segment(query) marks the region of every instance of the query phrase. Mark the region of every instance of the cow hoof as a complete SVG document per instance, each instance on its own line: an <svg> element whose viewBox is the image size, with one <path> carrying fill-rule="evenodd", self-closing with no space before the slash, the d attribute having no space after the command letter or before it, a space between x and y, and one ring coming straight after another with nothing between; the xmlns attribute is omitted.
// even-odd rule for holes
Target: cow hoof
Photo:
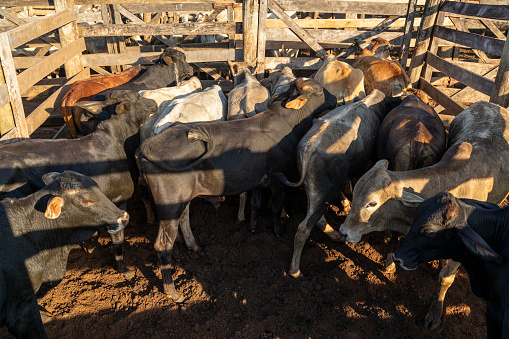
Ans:
<svg viewBox="0 0 509 339"><path fill-rule="evenodd" d="M426 315L424 322L424 326L426 329L433 330L437 329L441 323L441 318L443 307L443 303L437 302L439 301L434 301Z"/></svg>
<svg viewBox="0 0 509 339"><path fill-rule="evenodd" d="M40 308L39 312L40 310L41 319L43 323L44 324L49 322L53 319L51 314L45 310L41 310Z"/></svg>
<svg viewBox="0 0 509 339"><path fill-rule="evenodd" d="M290 273L291 276L296 279L299 278L301 278L305 276L301 273L300 268L298 271L294 273Z"/></svg>

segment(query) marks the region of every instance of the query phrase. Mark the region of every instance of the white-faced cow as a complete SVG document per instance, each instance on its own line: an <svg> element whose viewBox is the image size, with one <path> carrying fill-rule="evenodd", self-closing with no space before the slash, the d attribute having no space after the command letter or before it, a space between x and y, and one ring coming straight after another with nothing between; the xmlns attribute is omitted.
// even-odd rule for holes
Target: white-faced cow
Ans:
<svg viewBox="0 0 509 339"><path fill-rule="evenodd" d="M303 247L315 223L336 242L344 239L328 224L323 215L329 203L339 194L343 191L345 185L349 180L360 177L376 160L376 135L382 120L387 112L387 99L381 91L374 91L371 95L358 102L338 107L320 118L315 120L312 127L301 140L297 147L298 167L301 174L299 182L295 183L290 183L283 174L279 176L285 184L294 187L304 184L308 202L307 207L307 214L304 220L299 224L294 243L294 251L289 273L294 277L300 276L300 258Z"/></svg>
<svg viewBox="0 0 509 339"><path fill-rule="evenodd" d="M53 172L45 174L41 179L45 182L46 186L32 194L20 199L3 199L0 204L0 326L6 325L11 333L19 338L47 338L40 315L35 294L43 283L52 283L62 280L66 270L68 254L73 247L89 238L102 227L112 234L121 232L128 222L129 218L128 214L117 207L104 195L96 183L90 178L72 171L66 171L61 174Z"/></svg>
<svg viewBox="0 0 509 339"><path fill-rule="evenodd" d="M127 201L133 195L138 176L134 153L140 145L138 131L141 125L158 109L153 100L142 98L135 92L128 91L112 92L104 103L104 110L116 111L115 115L100 124L95 132L77 139L35 139L0 145L0 198L13 197L17 198L26 196L45 186L41 178L43 174L50 172L60 172L66 170L71 170L88 176L94 179L107 197L118 206L125 208ZM118 232L112 237L118 271L129 277L134 273L125 266L122 255L123 232Z"/></svg>
<svg viewBox="0 0 509 339"><path fill-rule="evenodd" d="M272 207L274 218L274 230L277 235L281 232L279 218L283 205L284 185L272 175L277 172L288 172L295 165L296 147L299 141L311 127L313 118L325 109L335 106L336 99L314 80L297 79L291 88L288 101L275 103L269 109L250 118L223 122L206 122L175 125L148 139L141 145L138 160L141 172L149 186L155 203L159 221L159 232L154 246L158 253L164 288L164 293L171 295L176 302L183 299L175 290L171 273L171 257L175 238L177 234L179 218L188 203L197 196L213 197L239 194L265 184L270 185L272 192ZM254 206L253 214L260 206Z"/></svg>
<svg viewBox="0 0 509 339"><path fill-rule="evenodd" d="M442 192L424 201L417 209L412 227L400 247L394 254L394 261L406 270L415 270L418 264L439 259L451 259L461 263L467 270L472 290L476 296L483 298L487 301L486 317L487 331L487 338L509 338L509 207L500 208L496 205L475 200L455 198L452 194Z"/></svg>
<svg viewBox="0 0 509 339"><path fill-rule="evenodd" d="M504 200L509 190L509 167L505 164L509 163L509 110L483 100L472 105L454 118L450 125L448 147L442 159L435 165L415 170L398 172L388 170L388 162L382 159L358 181L354 188L352 208L340 230L348 242L359 242L363 234L375 231L390 230L406 234L410 228L417 205L423 200L443 191L447 191L459 197L481 200L498 204ZM459 264L451 262L440 272L441 288L438 299L433 302L425 320L425 326L433 329L439 326L445 293L454 280L454 276Z"/></svg>

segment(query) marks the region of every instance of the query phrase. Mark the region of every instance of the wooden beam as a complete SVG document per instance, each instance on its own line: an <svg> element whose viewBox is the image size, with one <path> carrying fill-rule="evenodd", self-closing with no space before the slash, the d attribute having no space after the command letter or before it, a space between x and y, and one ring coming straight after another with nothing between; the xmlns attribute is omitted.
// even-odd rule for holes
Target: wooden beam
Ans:
<svg viewBox="0 0 509 339"><path fill-rule="evenodd" d="M6 33L0 34L0 61L3 72L11 106L14 118L15 126L15 136L19 138L28 138L29 136L26 123L24 110L21 97L21 94L11 52L11 47L9 43L9 39Z"/></svg>
<svg viewBox="0 0 509 339"><path fill-rule="evenodd" d="M402 16L406 15L407 3L391 3L383 1L379 1L375 3L367 1L354 1L332 0L319 1L299 0L276 0L279 6L283 8L287 11L318 12L333 13L351 13L355 14L360 13L378 15L395 15Z"/></svg>
<svg viewBox="0 0 509 339"><path fill-rule="evenodd" d="M435 68L447 76L457 80L466 85L473 88L478 91L488 95L492 93L494 86L494 82L482 76L477 74L461 68L445 60L430 52L427 52L426 63Z"/></svg>
<svg viewBox="0 0 509 339"><path fill-rule="evenodd" d="M72 77L66 84L62 86L50 96L40 105L26 118L27 126L28 133L31 134L40 126L44 123L49 116L57 109L60 107L61 100L66 93L74 82L88 78L89 74L88 70L84 70Z"/></svg>
<svg viewBox="0 0 509 339"><path fill-rule="evenodd" d="M126 9L132 13L137 14L144 13L173 12L189 11L196 12L206 12L214 10L213 3L169 3L142 3L142 1L138 0L137 3L130 4L122 1L118 1L117 4L122 5ZM108 0L108 4L113 1Z"/></svg>
<svg viewBox="0 0 509 339"><path fill-rule="evenodd" d="M257 55L258 23L258 0L246 0L243 2L244 6L244 11L243 18L244 22L243 26L243 30L244 38L243 36L244 46L244 62L251 62L256 59Z"/></svg>
<svg viewBox="0 0 509 339"><path fill-rule="evenodd" d="M236 32L236 23L217 22L211 23L201 22L199 23L178 23L153 25L145 24L111 25L79 25L80 36L88 37L99 36L122 36L145 35L177 35L200 34L228 34Z"/></svg>
<svg viewBox="0 0 509 339"><path fill-rule="evenodd" d="M450 98L444 93L432 85L423 78L421 78L419 82L420 88L422 90L427 94L431 96L435 101L441 105L447 110L450 115L456 116L464 110L464 107L459 104Z"/></svg>
<svg viewBox="0 0 509 339"><path fill-rule="evenodd" d="M416 13L415 14L417 0L409 0L408 4L407 13L404 30L402 45L399 52L399 60L401 65L405 68L406 62L408 58L408 54L414 25L414 21Z"/></svg>
<svg viewBox="0 0 509 339"><path fill-rule="evenodd" d="M506 37L494 23L490 20L484 19L479 20L498 38L504 40L506 39Z"/></svg>
<svg viewBox="0 0 509 339"><path fill-rule="evenodd" d="M219 74L217 72L209 63L192 63L195 65L201 70L209 75L215 80L227 80Z"/></svg>
<svg viewBox="0 0 509 339"><path fill-rule="evenodd" d="M468 33L470 33L469 31L464 24L464 20L458 18L450 17L451 20L455 26L457 30ZM474 55L475 53L483 63L489 63L489 58L486 54L486 53L480 50L474 49L473 48ZM442 26L442 23L438 24Z"/></svg>
<svg viewBox="0 0 509 339"><path fill-rule="evenodd" d="M0 136L4 135L15 127L14 119L12 109L9 100L9 95L3 74L2 66L0 68Z"/></svg>
<svg viewBox="0 0 509 339"><path fill-rule="evenodd" d="M493 91L490 95L490 101L499 105L503 107L509 107L509 39L506 39L502 55L500 62L499 70L496 77L494 86Z"/></svg>
<svg viewBox="0 0 509 339"><path fill-rule="evenodd" d="M40 19L36 21L25 24L6 32L8 36L9 42L12 49L16 48L23 44L33 40L51 31L59 28L75 20L76 16L74 7L65 10Z"/></svg>
<svg viewBox="0 0 509 339"><path fill-rule="evenodd" d="M454 100L460 100L464 99L468 97L472 97L474 92L476 92L474 88L468 87L466 87L455 93L450 96L452 99L454 96ZM498 70L499 66L492 66L492 68L489 72L482 74L482 76L488 79L490 79L494 77L496 77ZM483 95L487 95L485 94L483 93Z"/></svg>
<svg viewBox="0 0 509 339"><path fill-rule="evenodd" d="M208 15L203 21L204 22L213 22L218 16L221 12L225 10L224 8L217 8L213 10L213 12ZM198 35L195 34L190 35L186 36L182 42L188 42L192 40Z"/></svg>
<svg viewBox="0 0 509 339"><path fill-rule="evenodd" d="M423 16L417 37L416 48L411 61L409 72L410 82L413 88L417 88L417 83L421 75L422 69L430 42L430 38L438 11L440 0L427 0L424 10Z"/></svg>
<svg viewBox="0 0 509 339"><path fill-rule="evenodd" d="M452 1L445 1L443 5L441 6L441 10L446 12L470 16L479 17L490 19L494 19L505 20L509 17L509 5L484 5Z"/></svg>
<svg viewBox="0 0 509 339"><path fill-rule="evenodd" d="M431 41L431 43L429 47L429 52L433 53L434 54L438 54L439 42L444 40L434 36L432 36ZM429 82L431 80L432 74L432 70L433 68L426 64L424 67L423 75L422 76L425 80ZM445 12L441 11L437 14L437 18L435 22L435 26L444 24L443 23L445 18Z"/></svg>
<svg viewBox="0 0 509 339"><path fill-rule="evenodd" d="M74 16L74 20L58 29L59 35L60 40L61 48L71 44L79 39L76 20L77 16L77 7L74 7L74 0L54 0L55 8L56 12L64 11L67 9L72 9ZM66 60L64 65L66 77L70 78L83 70L81 55L81 51L79 54L75 54L71 56Z"/></svg>
<svg viewBox="0 0 509 339"><path fill-rule="evenodd" d="M327 52L322 48L318 42L303 29L295 23L293 21L288 14L285 13L283 9L278 3L273 0L268 0L268 8L278 16L301 40L305 42L321 57L327 57Z"/></svg>
<svg viewBox="0 0 509 339"><path fill-rule="evenodd" d="M267 26L268 0L259 0L259 11L258 36L257 62L256 75L259 80L263 79L265 70L265 55L266 49L267 31Z"/></svg>
<svg viewBox="0 0 509 339"><path fill-rule="evenodd" d="M477 34L464 32L440 26L436 26L433 35L456 44L476 49L492 54L497 55L501 57L504 46L504 41L500 39L483 36Z"/></svg>
<svg viewBox="0 0 509 339"><path fill-rule="evenodd" d="M85 50L85 43L83 38L81 38L62 48L24 71L18 75L19 89L21 93L23 93L45 76L63 64L75 55L81 55L81 52Z"/></svg>

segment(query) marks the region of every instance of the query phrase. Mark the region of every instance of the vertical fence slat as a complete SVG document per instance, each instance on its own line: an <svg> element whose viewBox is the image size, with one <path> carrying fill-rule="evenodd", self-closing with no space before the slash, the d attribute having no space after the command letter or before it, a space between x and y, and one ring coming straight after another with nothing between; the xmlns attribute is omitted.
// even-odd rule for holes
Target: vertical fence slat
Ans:
<svg viewBox="0 0 509 339"><path fill-rule="evenodd" d="M78 15L78 10L75 6L74 18L76 18L71 22L63 26L58 30L59 34L61 47L63 47L79 39L79 37L76 20ZM81 55L76 55L68 60L64 65L65 69L66 77L69 78L82 71L84 67L82 62ZM55 11L62 11L68 8L74 7L74 0L54 0Z"/></svg>
<svg viewBox="0 0 509 339"><path fill-rule="evenodd" d="M509 107L509 38L507 38L504 47L501 58L498 72L495 80L495 84L493 92L490 98L490 102L495 103L503 107Z"/></svg>
<svg viewBox="0 0 509 339"><path fill-rule="evenodd" d="M256 71L258 79L263 79L265 70L265 53L267 36L266 33L267 20L268 4L268 0L259 0L259 13L258 36L258 40L257 63L257 67Z"/></svg>
<svg viewBox="0 0 509 339"><path fill-rule="evenodd" d="M257 55L257 51L258 25L258 0L244 0L244 13L243 17L244 35L244 62L251 62L255 59Z"/></svg>
<svg viewBox="0 0 509 339"><path fill-rule="evenodd" d="M11 105L16 129L16 136L19 138L29 138L22 101L13 60L9 42L7 35L5 33L0 35L0 60L3 71Z"/></svg>

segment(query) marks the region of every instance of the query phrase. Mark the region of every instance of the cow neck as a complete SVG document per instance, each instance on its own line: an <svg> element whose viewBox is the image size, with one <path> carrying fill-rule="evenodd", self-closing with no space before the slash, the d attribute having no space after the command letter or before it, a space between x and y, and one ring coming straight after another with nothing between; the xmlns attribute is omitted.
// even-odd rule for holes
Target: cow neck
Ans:
<svg viewBox="0 0 509 339"><path fill-rule="evenodd" d="M467 221L470 227L476 231L495 251L497 251L505 248L509 242L509 207L492 210L487 210L480 208L475 208L468 218Z"/></svg>

